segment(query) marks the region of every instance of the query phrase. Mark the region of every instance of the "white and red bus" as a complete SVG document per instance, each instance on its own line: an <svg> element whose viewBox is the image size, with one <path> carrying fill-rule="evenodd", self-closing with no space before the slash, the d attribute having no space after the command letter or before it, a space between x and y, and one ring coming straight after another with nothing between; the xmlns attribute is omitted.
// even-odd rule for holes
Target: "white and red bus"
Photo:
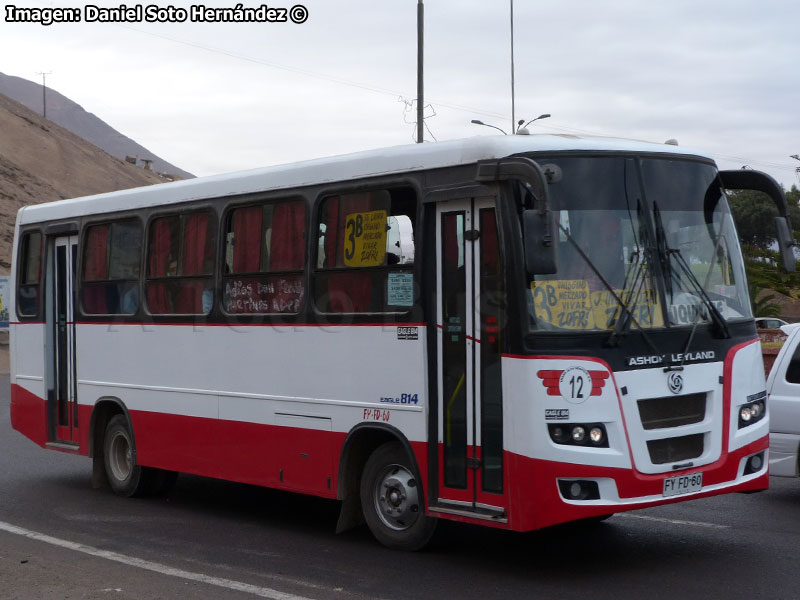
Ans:
<svg viewBox="0 0 800 600"><path fill-rule="evenodd" d="M686 499L767 488L768 428L764 372L736 233L723 188L746 187L769 190L782 208L779 227L786 246L787 212L780 188L766 176L749 171L719 173L710 157L672 145L567 136L508 136L402 147L42 204L21 209L16 222L11 303L11 414L13 427L42 447L93 457L93 483L125 496L164 492L181 472L341 499L340 530L365 521L379 540L390 547L416 549L428 542L438 517L520 531Z"/></svg>

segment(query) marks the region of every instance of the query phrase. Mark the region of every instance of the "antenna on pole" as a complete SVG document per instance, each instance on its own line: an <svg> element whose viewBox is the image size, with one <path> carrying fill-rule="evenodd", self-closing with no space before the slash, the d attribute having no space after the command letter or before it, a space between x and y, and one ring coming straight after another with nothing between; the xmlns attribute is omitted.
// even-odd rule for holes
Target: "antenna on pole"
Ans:
<svg viewBox="0 0 800 600"><path fill-rule="evenodd" d="M37 74L42 75L43 83L42 96L43 94L43 116L45 119L47 118L46 113L46 75L53 73L51 72L37 72Z"/></svg>
<svg viewBox="0 0 800 600"><path fill-rule="evenodd" d="M417 63L417 143L423 143L424 139L424 121L423 64L424 54L423 50L424 16L424 7L423 0L418 0L417 11L417 40L418 44Z"/></svg>

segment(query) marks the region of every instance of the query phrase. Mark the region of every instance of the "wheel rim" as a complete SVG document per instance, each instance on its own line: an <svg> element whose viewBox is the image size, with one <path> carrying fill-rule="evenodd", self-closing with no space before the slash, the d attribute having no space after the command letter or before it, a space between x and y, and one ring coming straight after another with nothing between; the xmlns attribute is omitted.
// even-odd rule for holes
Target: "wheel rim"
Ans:
<svg viewBox="0 0 800 600"><path fill-rule="evenodd" d="M126 435L120 431L116 431L113 435L110 441L109 448L109 466L113 477L119 481L125 481L130 475L133 469L133 462L132 449L129 441Z"/></svg>
<svg viewBox="0 0 800 600"><path fill-rule="evenodd" d="M419 495L416 480L412 473L402 466L394 464L386 467L376 481L374 492L374 501L376 512L386 526L397 531L405 530L411 527L419 517Z"/></svg>

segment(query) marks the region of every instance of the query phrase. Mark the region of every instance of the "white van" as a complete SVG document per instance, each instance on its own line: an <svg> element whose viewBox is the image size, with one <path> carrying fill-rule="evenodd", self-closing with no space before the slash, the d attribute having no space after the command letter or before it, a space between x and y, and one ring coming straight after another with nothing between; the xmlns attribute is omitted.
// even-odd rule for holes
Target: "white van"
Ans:
<svg viewBox="0 0 800 600"><path fill-rule="evenodd" d="M770 474L777 476L796 477L800 476L798 460L800 449L800 324L790 324L779 327L788 336L771 369L767 380L768 402L770 417L770 441L769 460Z"/></svg>

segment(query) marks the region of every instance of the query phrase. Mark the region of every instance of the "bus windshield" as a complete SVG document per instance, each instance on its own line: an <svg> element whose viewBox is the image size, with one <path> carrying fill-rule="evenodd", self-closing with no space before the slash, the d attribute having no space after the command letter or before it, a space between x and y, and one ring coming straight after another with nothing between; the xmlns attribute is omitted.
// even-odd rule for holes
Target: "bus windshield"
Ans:
<svg viewBox="0 0 800 600"><path fill-rule="evenodd" d="M537 329L560 331L619 331L623 328L650 329L715 322L723 327L726 321L752 317L740 248L729 206L719 183L714 165L678 158L580 157L536 157L536 161L555 176L549 190L557 227L558 267L556 274L528 276L527 291L532 319Z"/></svg>

